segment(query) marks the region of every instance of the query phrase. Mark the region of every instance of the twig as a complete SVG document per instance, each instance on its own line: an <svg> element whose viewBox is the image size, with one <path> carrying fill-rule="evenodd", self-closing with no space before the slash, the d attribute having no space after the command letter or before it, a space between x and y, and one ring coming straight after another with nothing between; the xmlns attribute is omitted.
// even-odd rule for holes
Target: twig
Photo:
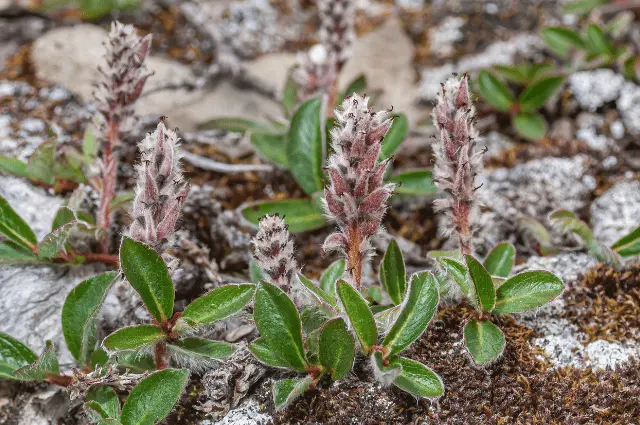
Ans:
<svg viewBox="0 0 640 425"><path fill-rule="evenodd" d="M187 151L182 151L182 157L185 161L198 168L211 171L222 173L253 172L251 171L273 171L273 166L262 164L230 164L218 162Z"/></svg>

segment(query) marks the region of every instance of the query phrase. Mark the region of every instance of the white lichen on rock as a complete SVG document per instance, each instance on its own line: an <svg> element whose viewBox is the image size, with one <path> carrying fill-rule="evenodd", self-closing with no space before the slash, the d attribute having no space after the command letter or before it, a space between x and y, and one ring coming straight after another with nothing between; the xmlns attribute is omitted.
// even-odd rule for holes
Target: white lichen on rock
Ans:
<svg viewBox="0 0 640 425"><path fill-rule="evenodd" d="M597 198L591 205L591 225L595 236L597 240L605 244L610 245L633 230L640 225L640 216L637 211L640 211L640 182L636 181L623 181L616 184Z"/></svg>
<svg viewBox="0 0 640 425"><path fill-rule="evenodd" d="M621 91L620 96L617 102L617 107L623 118L624 124L629 132L634 135L640 135L640 86L633 83L627 82L623 87Z"/></svg>
<svg viewBox="0 0 640 425"><path fill-rule="evenodd" d="M569 90L577 100L581 107L593 112L606 103L614 101L618 98L625 82L625 77L619 74L610 69L605 68L588 71L575 72L568 78L569 86Z"/></svg>

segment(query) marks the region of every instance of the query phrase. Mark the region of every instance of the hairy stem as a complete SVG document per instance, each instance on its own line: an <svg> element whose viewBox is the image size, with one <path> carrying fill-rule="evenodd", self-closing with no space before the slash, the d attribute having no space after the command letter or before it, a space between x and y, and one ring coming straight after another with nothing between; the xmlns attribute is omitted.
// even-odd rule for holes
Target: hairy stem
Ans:
<svg viewBox="0 0 640 425"><path fill-rule="evenodd" d="M114 150L119 138L119 126L117 122L111 121L109 124L108 137L103 154L104 166L103 174L102 189L97 218L97 225L105 231L100 241L100 251L104 253L108 253L110 248L110 238L111 204L115 196L115 189L117 177L117 161L115 155Z"/></svg>
<svg viewBox="0 0 640 425"><path fill-rule="evenodd" d="M166 342L159 342L155 347L155 361L157 370L162 370L167 368L166 357L167 351Z"/></svg>
<svg viewBox="0 0 640 425"><path fill-rule="evenodd" d="M361 284L362 271L363 261L362 254L360 249L362 241L362 238L357 226L351 226L348 233L349 240L347 256L348 267L352 275L353 280L357 288L360 288Z"/></svg>

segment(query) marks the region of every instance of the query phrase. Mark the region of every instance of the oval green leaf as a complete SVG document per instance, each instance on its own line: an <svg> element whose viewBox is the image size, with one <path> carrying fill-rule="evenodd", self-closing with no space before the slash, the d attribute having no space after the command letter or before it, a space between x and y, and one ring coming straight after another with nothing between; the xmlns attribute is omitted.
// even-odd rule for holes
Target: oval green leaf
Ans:
<svg viewBox="0 0 640 425"><path fill-rule="evenodd" d="M491 322L487 320L474 320L468 322L464 328L464 342L473 360L476 364L483 365L491 362L499 358L503 353L505 346L505 338L501 330Z"/></svg>
<svg viewBox="0 0 640 425"><path fill-rule="evenodd" d="M46 343L45 350L37 358L33 363L26 365L19 369L15 370L14 377L16 377L20 380L29 381L41 381L50 377L60 375L59 363L53 342L49 340Z"/></svg>
<svg viewBox="0 0 640 425"><path fill-rule="evenodd" d="M0 332L0 379L18 379L14 374L15 371L36 361L37 355L21 342L6 334Z"/></svg>
<svg viewBox="0 0 640 425"><path fill-rule="evenodd" d="M119 418L121 406L119 397L113 388L106 385L94 386L88 391L85 397L85 402L89 408L95 411L103 419L107 419L111 418L115 419Z"/></svg>
<svg viewBox="0 0 640 425"><path fill-rule="evenodd" d="M289 231L295 233L317 229L325 227L328 223L322 210L317 203L309 199L290 199L278 201L269 201L261 202L246 206L241 209L242 216L253 225L257 227L260 218L267 214L272 215L278 213L281 217L285 217L285 221L289 226Z"/></svg>
<svg viewBox="0 0 640 425"><path fill-rule="evenodd" d="M0 264L32 263L41 261L38 257L34 255L32 251L25 248L11 241L2 241L0 244Z"/></svg>
<svg viewBox="0 0 640 425"><path fill-rule="evenodd" d="M576 32L564 27L547 27L541 30L541 36L551 50L561 56L566 56L569 52L569 50L577 48L581 49L584 48L585 43L581 36Z"/></svg>
<svg viewBox="0 0 640 425"><path fill-rule="evenodd" d="M496 298L495 290L491 276L481 263L480 263L473 257L469 255L465 255L467 266L471 280L473 284L476 297L476 305L480 307L485 312L491 312L495 306Z"/></svg>
<svg viewBox="0 0 640 425"><path fill-rule="evenodd" d="M229 357L234 353L236 349L235 345L226 342L216 341L202 338L190 337L178 340L167 345L169 350L180 356L197 361L210 360L221 360Z"/></svg>
<svg viewBox="0 0 640 425"><path fill-rule="evenodd" d="M611 247L614 251L618 253L621 257L625 258L635 256L640 254L640 226L631 232L614 243Z"/></svg>
<svg viewBox="0 0 640 425"><path fill-rule="evenodd" d="M336 318L326 323L321 332L319 343L319 360L321 365L334 381L342 379L350 372L354 362L355 354L355 343L353 337L349 331L344 320L340 318Z"/></svg>
<svg viewBox="0 0 640 425"><path fill-rule="evenodd" d="M165 339L166 336L163 330L154 325L139 325L121 328L111 334L105 338L102 344L107 350L111 351L134 350Z"/></svg>
<svg viewBox="0 0 640 425"><path fill-rule="evenodd" d="M332 297L326 293L318 286L313 282L300 273L298 275L299 280L303 287L307 289L319 302L324 302L333 307L337 305L335 298Z"/></svg>
<svg viewBox="0 0 640 425"><path fill-rule="evenodd" d="M286 135L279 134L263 133L255 132L251 134L250 140L253 145L261 156L274 163L283 167L287 168L286 143Z"/></svg>
<svg viewBox="0 0 640 425"><path fill-rule="evenodd" d="M440 258L436 261L443 266L447 273L458 285L463 293L472 304L476 305L477 301L470 280L467 269L463 264L456 260L451 258Z"/></svg>
<svg viewBox="0 0 640 425"><path fill-rule="evenodd" d="M394 379L393 384L416 397L432 398L444 395L444 386L440 377L428 367L419 362L401 357L395 357L390 360L390 365L399 368L402 372Z"/></svg>
<svg viewBox="0 0 640 425"><path fill-rule="evenodd" d="M301 379L286 379L274 382L273 391L274 403L277 411L284 408L304 393L309 387L313 381L312 376L307 376Z"/></svg>
<svg viewBox="0 0 640 425"><path fill-rule="evenodd" d="M403 301L406 288L406 271L404 259L401 251L395 239L392 239L389 244L380 267L380 280L382 285L394 304L398 305Z"/></svg>
<svg viewBox="0 0 640 425"><path fill-rule="evenodd" d="M242 310L253 297L255 289L254 284L229 284L217 288L205 295L195 300L185 308L180 318L193 327L197 327L211 324L218 320L226 318Z"/></svg>
<svg viewBox="0 0 640 425"><path fill-rule="evenodd" d="M502 314L514 313L537 308L553 300L563 292L564 286L562 280L550 272L541 270L533 270L524 272L512 277L505 282L498 288L496 305L492 313Z"/></svg>
<svg viewBox="0 0 640 425"><path fill-rule="evenodd" d="M313 98L303 103L295 113L292 118L287 139L287 157L288 167L298 183L306 193L310 195L323 189L323 174L322 170L323 160L323 142L321 122L322 98Z"/></svg>
<svg viewBox="0 0 640 425"><path fill-rule="evenodd" d="M272 350L276 356L286 362L291 368L302 371L306 370L307 363L305 358L302 337L302 329L299 314L294 304L281 289L271 284L263 282L258 287L254 303L254 316L257 327L263 340Z"/></svg>
<svg viewBox="0 0 640 425"><path fill-rule="evenodd" d="M189 372L185 369L166 369L150 375L133 388L124 405L122 410L121 421L123 425L151 425L165 418L171 411L173 407L179 399L186 385Z"/></svg>
<svg viewBox="0 0 640 425"><path fill-rule="evenodd" d="M0 196L0 234L17 244L29 250L31 250L36 247L37 243L36 235L26 222L17 214L9 204L7 200Z"/></svg>
<svg viewBox="0 0 640 425"><path fill-rule="evenodd" d="M595 24L590 24L587 30L588 48L592 53L605 55L609 57L614 57L614 50L613 46L611 42L607 37L599 26Z"/></svg>
<svg viewBox="0 0 640 425"><path fill-rule="evenodd" d="M258 338L249 345L249 349L254 356L261 362L269 366L283 368L287 368L289 367L288 363L278 358L275 354L267 344L263 338Z"/></svg>
<svg viewBox="0 0 640 425"><path fill-rule="evenodd" d="M370 354L371 348L377 343L378 335L375 321L372 313L365 299L348 283L341 279L337 284L337 293L341 301L346 312L352 327L353 328L365 354Z"/></svg>
<svg viewBox="0 0 640 425"><path fill-rule="evenodd" d="M68 349L77 361L83 365L90 365L91 354L96 349L98 325L97 319L108 289L117 276L117 272L107 272L90 278L77 285L68 295L62 309L62 329Z"/></svg>
<svg viewBox="0 0 640 425"><path fill-rule="evenodd" d="M516 251L514 246L508 242L501 242L494 247L488 254L483 263L484 266L491 276L508 277L515 263L515 257Z"/></svg>
<svg viewBox="0 0 640 425"><path fill-rule="evenodd" d="M398 114L393 116L393 121L391 126L383 139L381 148L380 159L385 159L390 157L397 151L405 137L409 129L409 121L405 114Z"/></svg>
<svg viewBox="0 0 640 425"><path fill-rule="evenodd" d="M497 109L504 112L509 110L514 101L514 97L507 87L491 73L485 70L479 72L478 83L480 93L485 100Z"/></svg>
<svg viewBox="0 0 640 425"><path fill-rule="evenodd" d="M561 87L565 79L565 76L550 76L541 79L530 85L523 91L518 100L523 112L534 112L544 105L547 100Z"/></svg>
<svg viewBox="0 0 640 425"><path fill-rule="evenodd" d="M402 309L392 327L385 337L382 344L386 350L385 357L391 356L399 353L419 338L426 329L436 311L439 300L438 284L435 278L431 272L423 272L413 275L411 281L407 296Z"/></svg>
<svg viewBox="0 0 640 425"><path fill-rule="evenodd" d="M0 172L5 172L12 175L20 177L29 178L31 177L27 171L27 164L24 162L17 159L5 156L0 156Z"/></svg>
<svg viewBox="0 0 640 425"><path fill-rule="evenodd" d="M401 195L416 196L430 195L438 192L438 190L433 180L432 172L429 170L413 170L393 175L388 180L388 182L399 184L394 190L394 193Z"/></svg>
<svg viewBox="0 0 640 425"><path fill-rule="evenodd" d="M221 117L212 119L202 124L198 125L198 128L204 130L221 130L239 133L244 133L248 131L255 132L269 132L273 130L269 125L238 117Z"/></svg>
<svg viewBox="0 0 640 425"><path fill-rule="evenodd" d="M123 271L129 282L139 294L152 316L159 322L165 322L173 315L174 301L174 287L166 265L158 253L148 246L125 236L120 247L120 263Z"/></svg>
<svg viewBox="0 0 640 425"><path fill-rule="evenodd" d="M547 129L547 123L543 116L537 113L530 114L526 113L520 113L513 118L513 125L517 132L524 138L535 141L541 139L546 135Z"/></svg>
<svg viewBox="0 0 640 425"><path fill-rule="evenodd" d="M320 286L324 292L335 298L336 292L336 284L338 280L342 278L346 268L346 262L343 260L337 260L330 265L322 274L320 278Z"/></svg>

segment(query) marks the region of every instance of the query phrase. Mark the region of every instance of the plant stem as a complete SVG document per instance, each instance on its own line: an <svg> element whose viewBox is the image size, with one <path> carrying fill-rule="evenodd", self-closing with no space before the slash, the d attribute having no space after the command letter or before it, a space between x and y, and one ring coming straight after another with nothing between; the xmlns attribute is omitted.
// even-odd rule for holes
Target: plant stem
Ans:
<svg viewBox="0 0 640 425"><path fill-rule="evenodd" d="M104 167L103 171L102 190L97 218L97 223L99 227L106 230L100 241L100 251L108 254L110 246L110 238L111 204L115 196L115 190L117 175L117 161L114 150L119 140L119 122L110 121L103 156Z"/></svg>
<svg viewBox="0 0 640 425"><path fill-rule="evenodd" d="M352 275L355 284L357 288L360 288L362 272L363 260L360 248L362 242L362 238L357 225L351 225L348 234L349 239L347 257L348 265Z"/></svg>
<svg viewBox="0 0 640 425"><path fill-rule="evenodd" d="M155 349L155 361L157 370L162 370L167 368L166 360L166 355L167 349L165 341L156 344Z"/></svg>

